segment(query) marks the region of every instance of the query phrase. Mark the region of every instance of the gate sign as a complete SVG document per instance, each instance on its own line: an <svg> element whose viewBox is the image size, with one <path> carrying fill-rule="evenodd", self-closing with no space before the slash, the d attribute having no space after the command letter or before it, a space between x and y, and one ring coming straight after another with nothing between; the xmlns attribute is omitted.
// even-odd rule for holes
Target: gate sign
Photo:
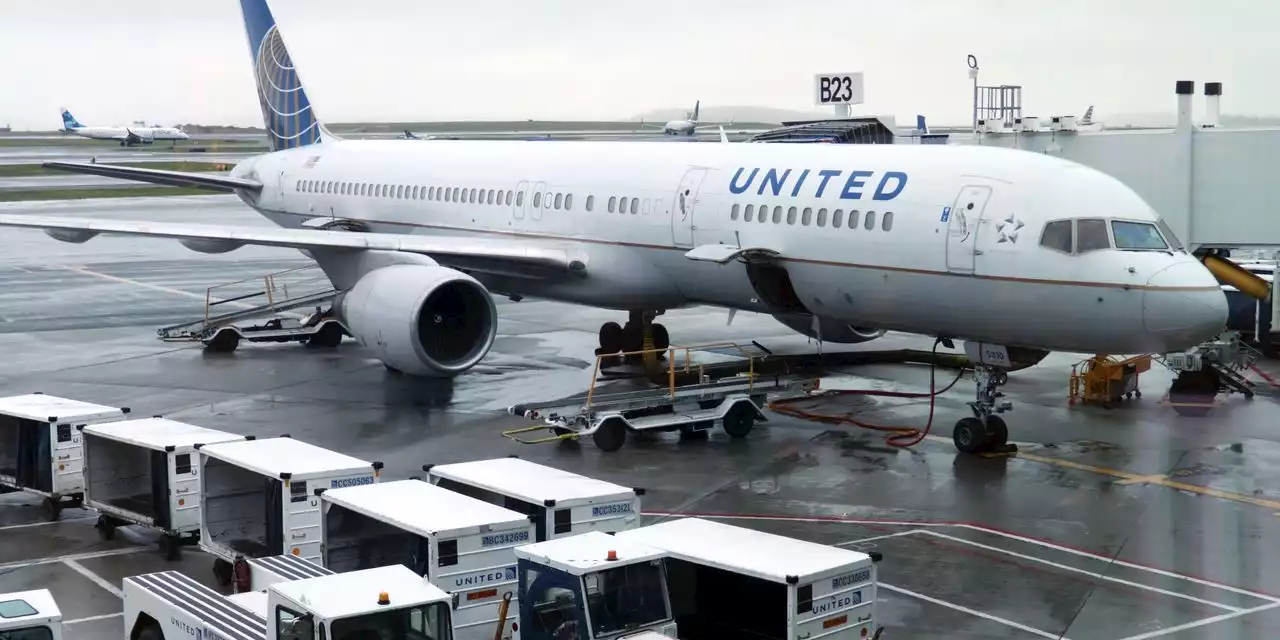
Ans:
<svg viewBox="0 0 1280 640"><path fill-rule="evenodd" d="M819 74L815 75L814 86L814 94L815 104L819 106L826 106L846 104L850 105L861 104L864 98L863 89L863 75L860 71L855 73L839 73Z"/></svg>

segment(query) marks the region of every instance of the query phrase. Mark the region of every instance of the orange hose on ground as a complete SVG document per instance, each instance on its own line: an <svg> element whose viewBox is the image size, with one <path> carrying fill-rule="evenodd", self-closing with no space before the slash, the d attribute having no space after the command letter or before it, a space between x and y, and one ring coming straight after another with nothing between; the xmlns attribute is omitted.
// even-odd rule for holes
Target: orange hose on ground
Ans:
<svg viewBox="0 0 1280 640"><path fill-rule="evenodd" d="M896 447L909 448L921 442L930 431L935 416L936 398L951 389L963 376L965 369L962 368L950 383L940 390L936 389L936 378L937 364L930 364L930 391L925 393L900 392L872 390L824 390L802 396L777 400L769 404L768 408L775 412L800 418L830 424L846 424L878 431L892 432L885 439L886 444ZM808 411L790 406L792 404L817 398L842 395L906 398L910 399L929 398L929 414L927 422L923 429L880 425L844 416L825 414ZM936 354L937 342L932 350Z"/></svg>

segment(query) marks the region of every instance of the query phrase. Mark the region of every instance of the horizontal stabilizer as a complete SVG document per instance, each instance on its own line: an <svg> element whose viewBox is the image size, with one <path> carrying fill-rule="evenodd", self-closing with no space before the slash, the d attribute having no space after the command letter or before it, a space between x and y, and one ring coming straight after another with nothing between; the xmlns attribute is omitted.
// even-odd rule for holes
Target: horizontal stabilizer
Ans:
<svg viewBox="0 0 1280 640"><path fill-rule="evenodd" d="M43 162L43 167L52 169L173 186L200 188L221 191L250 190L259 191L263 185L257 181L226 176L198 173L128 167L106 164L69 162L55 162Z"/></svg>
<svg viewBox="0 0 1280 640"><path fill-rule="evenodd" d="M42 228L49 236L67 242L82 243L100 234L151 237L177 239L190 248L208 253L221 253L246 245L283 247L302 250L319 249L357 251L369 250L407 252L429 256L441 264L482 272L510 274L514 266L532 278L549 270L560 273L585 271L585 261L570 257L566 250L533 243L525 240L433 235L418 235L279 228L241 228L213 225L141 221L126 221L0 214L0 227Z"/></svg>
<svg viewBox="0 0 1280 640"><path fill-rule="evenodd" d="M715 244L697 246L684 254L686 258L697 261L703 261L714 262L723 264L745 255L750 254L772 257L779 255L775 250L763 248L743 248L733 245Z"/></svg>

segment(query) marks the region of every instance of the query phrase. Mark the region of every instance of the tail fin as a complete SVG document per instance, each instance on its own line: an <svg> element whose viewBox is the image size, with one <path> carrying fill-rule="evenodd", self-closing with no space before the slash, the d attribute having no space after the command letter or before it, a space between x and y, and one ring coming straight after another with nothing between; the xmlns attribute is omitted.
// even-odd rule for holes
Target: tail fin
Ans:
<svg viewBox="0 0 1280 640"><path fill-rule="evenodd" d="M917 119L916 129L922 133L928 133L928 129L926 120L926 116L918 114L916 117Z"/></svg>
<svg viewBox="0 0 1280 640"><path fill-rule="evenodd" d="M695 108L692 114L692 122L697 123L699 120L700 100L695 102Z"/></svg>
<svg viewBox="0 0 1280 640"><path fill-rule="evenodd" d="M61 115L65 130L80 128L84 126L76 120L76 119L67 109L63 108L61 111Z"/></svg>
<svg viewBox="0 0 1280 640"><path fill-rule="evenodd" d="M338 139L327 131L316 117L274 19L265 0L240 0L241 8L253 64L257 91L267 133L269 147L273 151L300 147L319 143L326 139Z"/></svg>

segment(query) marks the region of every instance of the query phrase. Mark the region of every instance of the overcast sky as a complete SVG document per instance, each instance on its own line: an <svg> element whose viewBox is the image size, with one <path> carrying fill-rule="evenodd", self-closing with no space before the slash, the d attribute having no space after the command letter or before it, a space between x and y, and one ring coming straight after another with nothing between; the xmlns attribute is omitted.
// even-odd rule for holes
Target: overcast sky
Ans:
<svg viewBox="0 0 1280 640"><path fill-rule="evenodd" d="M895 114L902 123L923 112L935 123L968 123L970 91L964 56L977 55L983 84L1022 84L1027 115L1080 114L1091 103L1104 121L1106 113L1172 111L1175 80L1224 82L1224 113L1276 114L1280 93L1273 79L1280 62L1275 30L1280 21L1280 2L1255 0L1067 0L1052 3L996 0L796 0L652 1L641 4L579 0L418 0L271 0L271 7L320 119L328 121L551 119L621 119L656 108L743 105L812 110L812 74L830 71L864 71L867 100L858 113ZM116 125L142 119L155 122L260 125L239 5L235 0L0 0L0 121L21 129L59 128L58 108L65 105L85 124Z"/></svg>

